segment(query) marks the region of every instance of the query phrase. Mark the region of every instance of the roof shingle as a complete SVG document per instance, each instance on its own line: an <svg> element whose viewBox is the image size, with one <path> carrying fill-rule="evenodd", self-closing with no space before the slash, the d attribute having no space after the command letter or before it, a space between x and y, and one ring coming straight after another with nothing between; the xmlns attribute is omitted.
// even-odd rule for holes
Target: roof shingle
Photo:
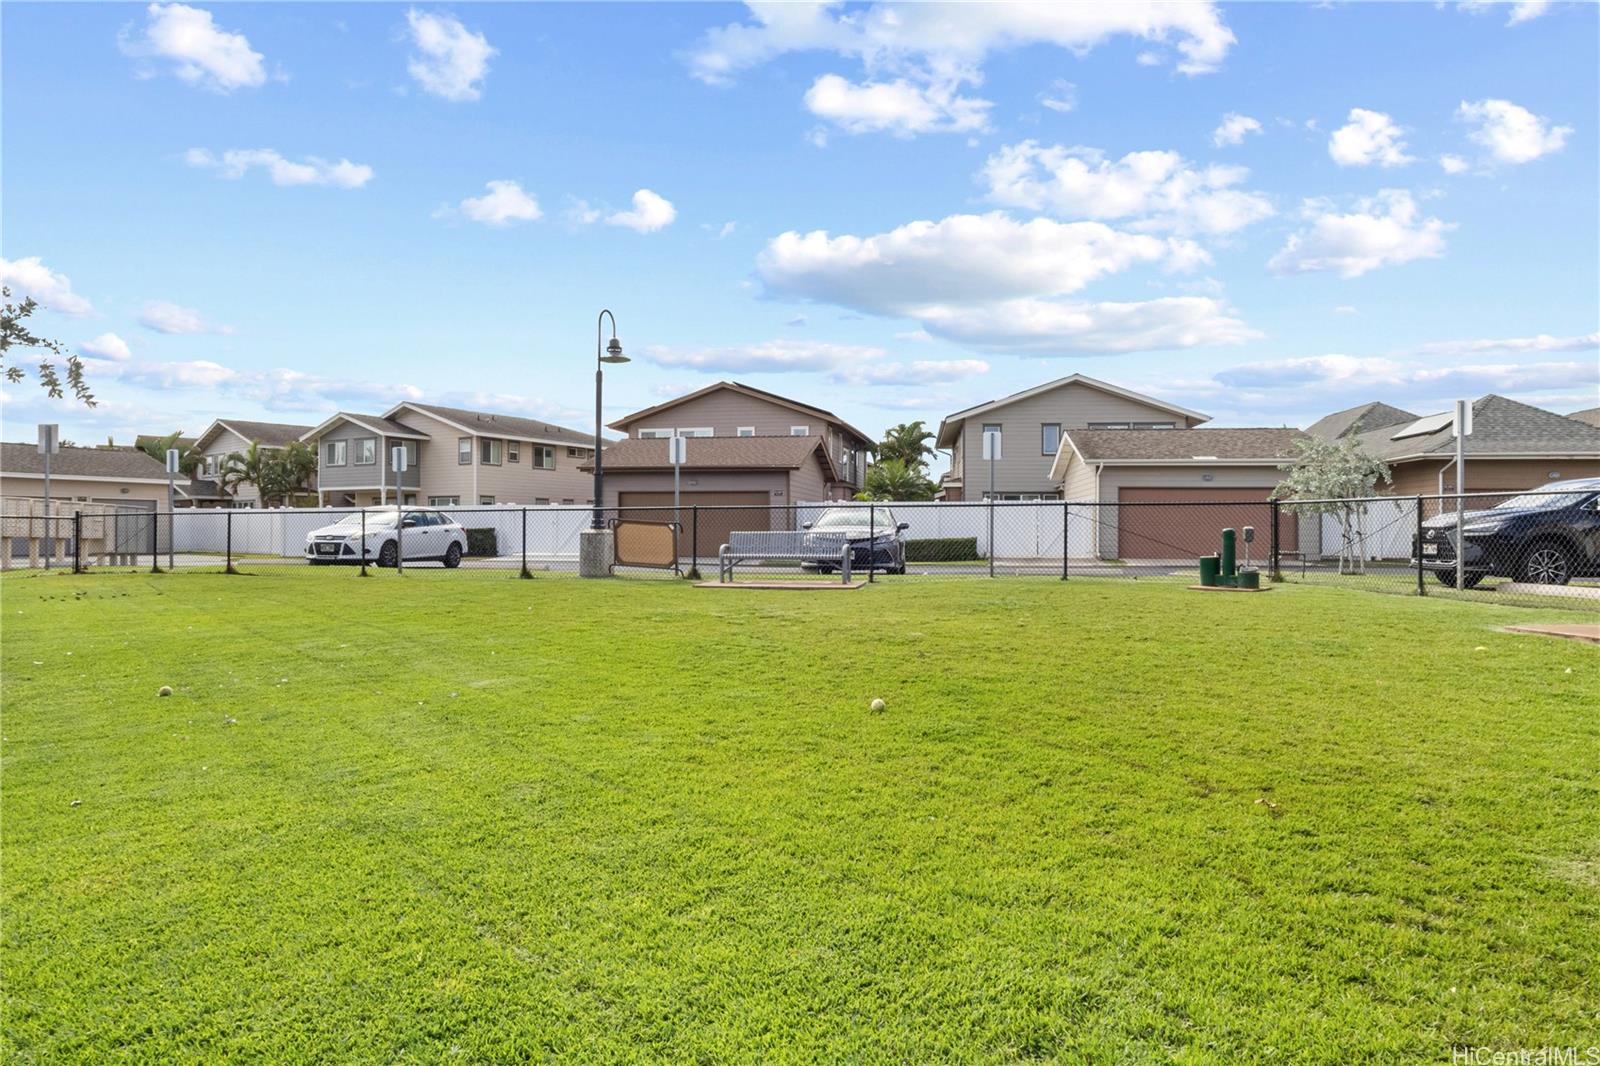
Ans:
<svg viewBox="0 0 1600 1066"><path fill-rule="evenodd" d="M690 438L684 470L755 469L799 469L812 454L817 454L830 479L836 476L821 438L812 436L760 436L756 437L712 437ZM667 439L630 439L610 443L604 450L604 469L608 472L631 470L670 470ZM586 462L579 469L592 470L593 462Z"/></svg>
<svg viewBox="0 0 1600 1066"><path fill-rule="evenodd" d="M1464 439L1465 455L1552 455L1600 458L1600 427L1491 393L1473 402L1473 432ZM1402 424L1360 433L1357 438L1363 450L1374 457L1387 460L1424 455L1449 455L1455 448L1451 421L1447 420L1434 432L1394 438L1406 428Z"/></svg>
<svg viewBox="0 0 1600 1066"><path fill-rule="evenodd" d="M143 479L165 481L167 476L164 465L139 449L128 447L81 447L63 446L51 459L51 475L103 478L109 480ZM0 447L0 470L7 474L37 475L42 477L44 470L43 458L34 443L2 443Z"/></svg>
<svg viewBox="0 0 1600 1066"><path fill-rule="evenodd" d="M1184 430L1069 430L1065 434L1084 461L1097 462L1169 460L1175 462L1252 459L1269 460L1292 458L1292 442L1307 436L1301 430L1286 428L1196 428Z"/></svg>

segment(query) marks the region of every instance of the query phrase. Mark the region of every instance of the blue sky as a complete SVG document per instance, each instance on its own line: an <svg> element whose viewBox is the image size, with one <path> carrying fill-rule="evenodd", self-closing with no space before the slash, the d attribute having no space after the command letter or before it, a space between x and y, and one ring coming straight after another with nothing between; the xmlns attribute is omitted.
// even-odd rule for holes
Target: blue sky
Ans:
<svg viewBox="0 0 1600 1066"><path fill-rule="evenodd" d="M8 285L42 302L41 327L89 355L98 409L48 402L30 384L4 387L5 438L31 439L33 421L54 420L79 442L204 425L219 416L316 423L336 409L380 410L405 397L539 415L581 427L592 417L591 344L596 312L612 307L632 363L607 373L607 419L726 377L829 407L873 434L1077 371L1164 396L1232 425L1296 425L1368 398L1428 411L1489 390L1566 410L1597 404L1600 9L1590 3L919 6L213 4L5 4L3 18L3 269Z"/></svg>

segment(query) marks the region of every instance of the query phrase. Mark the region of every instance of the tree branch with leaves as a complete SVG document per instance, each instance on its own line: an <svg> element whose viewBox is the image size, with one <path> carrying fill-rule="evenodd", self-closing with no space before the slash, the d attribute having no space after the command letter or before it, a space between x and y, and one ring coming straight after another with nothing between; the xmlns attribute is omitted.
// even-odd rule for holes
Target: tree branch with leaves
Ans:
<svg viewBox="0 0 1600 1066"><path fill-rule="evenodd" d="M38 382L52 399L62 399L69 388L75 398L90 407L95 406L95 400L86 380L82 360L62 343L33 333L27 321L40 307L32 297L26 297L19 303L13 303L10 287L0 287L4 302L0 312L0 365L6 382L17 383L27 378L27 370L15 364L12 348L43 353L33 370ZM56 364L58 360L64 365L65 381Z"/></svg>
<svg viewBox="0 0 1600 1066"><path fill-rule="evenodd" d="M1365 452L1356 440L1354 432L1334 442L1307 436L1295 441L1293 461L1280 467L1288 472L1272 492L1272 498L1289 501L1296 513L1332 514L1340 526L1339 573L1364 571L1365 553L1361 548L1364 537L1361 524L1367 510L1365 499L1374 495L1378 482L1392 483L1389 465Z"/></svg>

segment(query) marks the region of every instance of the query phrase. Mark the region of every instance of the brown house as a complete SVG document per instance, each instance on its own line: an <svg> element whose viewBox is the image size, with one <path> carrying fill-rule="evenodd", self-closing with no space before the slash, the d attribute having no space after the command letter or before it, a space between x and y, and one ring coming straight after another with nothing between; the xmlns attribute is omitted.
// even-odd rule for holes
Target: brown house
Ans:
<svg viewBox="0 0 1600 1066"><path fill-rule="evenodd" d="M1600 427L1491 393L1473 402L1473 430L1464 444L1467 472L1463 492L1520 492L1554 481L1600 476ZM1390 465L1394 483L1380 486L1382 492L1403 495L1429 495L1455 492L1453 413L1420 416L1377 402L1328 416L1307 429L1309 434L1331 440L1353 436L1367 453Z"/></svg>

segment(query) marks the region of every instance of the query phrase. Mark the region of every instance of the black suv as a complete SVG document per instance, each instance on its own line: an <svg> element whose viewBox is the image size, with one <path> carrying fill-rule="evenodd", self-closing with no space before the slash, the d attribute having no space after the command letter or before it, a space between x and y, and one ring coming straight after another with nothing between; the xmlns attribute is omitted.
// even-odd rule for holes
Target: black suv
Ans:
<svg viewBox="0 0 1600 1066"><path fill-rule="evenodd" d="M1503 576L1530 583L1565 584L1575 577L1600 575L1600 477L1552 483L1489 508L1464 512L1462 525L1464 585L1470 589L1487 576ZM1420 547L1421 567L1432 570L1440 583L1453 587L1456 580L1456 516L1453 511L1423 522ZM1412 548L1413 562L1418 558L1419 546L1414 536Z"/></svg>

